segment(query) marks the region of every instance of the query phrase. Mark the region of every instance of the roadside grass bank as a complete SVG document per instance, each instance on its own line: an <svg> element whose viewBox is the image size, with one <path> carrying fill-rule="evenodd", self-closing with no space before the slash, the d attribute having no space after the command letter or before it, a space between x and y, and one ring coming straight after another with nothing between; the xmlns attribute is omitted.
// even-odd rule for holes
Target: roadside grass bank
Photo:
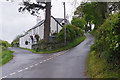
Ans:
<svg viewBox="0 0 120 80"><path fill-rule="evenodd" d="M34 50L23 48L21 49L32 51L34 53L41 53L39 54L48 53L53 53L62 51L67 50L76 46L81 43L81 42L85 40L86 36L84 34L84 36L76 38L75 40L71 42L67 42L66 47L64 47L54 50L49 51L47 50L37 52Z"/></svg>
<svg viewBox="0 0 120 80"><path fill-rule="evenodd" d="M13 57L12 53L14 53L14 51L6 50L7 51L2 51L2 54L0 52L0 57L2 55L2 57L0 61L1 61L0 64L1 62L0 66L4 65L5 64L10 61Z"/></svg>
<svg viewBox="0 0 120 80"><path fill-rule="evenodd" d="M95 37L94 45L91 46L90 50L91 50L88 56L87 65L87 73L90 78L119 78L119 80L120 80L120 26L119 28L120 24L120 12L118 13L117 13L113 15L112 15L106 19L104 23L95 30L95 31L89 33L92 33Z"/></svg>
<svg viewBox="0 0 120 80"><path fill-rule="evenodd" d="M95 51L91 51L88 55L86 69L87 67L87 76L90 78L120 78L120 71L119 67L114 67L116 66L112 63L110 63L108 64L106 60L102 58L101 59Z"/></svg>
<svg viewBox="0 0 120 80"><path fill-rule="evenodd" d="M4 65L5 64L13 58L12 52L13 54L14 52L15 51L11 51L7 48L12 46L6 41L0 40L0 66Z"/></svg>

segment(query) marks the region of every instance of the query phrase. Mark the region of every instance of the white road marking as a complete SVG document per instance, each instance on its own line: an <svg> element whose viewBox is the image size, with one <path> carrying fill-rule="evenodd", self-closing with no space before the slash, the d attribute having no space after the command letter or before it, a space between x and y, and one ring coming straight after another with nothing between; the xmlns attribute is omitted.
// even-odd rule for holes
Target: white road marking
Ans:
<svg viewBox="0 0 120 80"><path fill-rule="evenodd" d="M47 60L42 60L45 62Z"/></svg>
<svg viewBox="0 0 120 80"><path fill-rule="evenodd" d="M46 60L51 60L49 58Z"/></svg>
<svg viewBox="0 0 120 80"><path fill-rule="evenodd" d="M32 66L34 65L30 66L31 68L35 66Z"/></svg>
<svg viewBox="0 0 120 80"><path fill-rule="evenodd" d="M6 76L5 76L0 79L6 78L8 77Z"/></svg>
<svg viewBox="0 0 120 80"><path fill-rule="evenodd" d="M37 66L39 64L34 64Z"/></svg>
<svg viewBox="0 0 120 80"><path fill-rule="evenodd" d="M25 70L26 70L30 68L26 67Z"/></svg>
<svg viewBox="0 0 120 80"><path fill-rule="evenodd" d="M17 73L15 72L14 72L8 75L13 75Z"/></svg>
<svg viewBox="0 0 120 80"><path fill-rule="evenodd" d="M43 62L40 62L41 65Z"/></svg>
<svg viewBox="0 0 120 80"><path fill-rule="evenodd" d="M56 57L66 53L67 51L63 53L58 53L51 56L49 56L49 58L45 60L42 60L45 62L48 60L52 59ZM28 68L31 67L31 68L38 65L39 64L34 64L36 65L32 65L30 66L25 68L24 70L30 69ZM9 74L9 75L13 76L12 75L16 74L16 72ZM17 70L18 73L24 71L22 69L18 71ZM5 76L1 78L6 78L8 76ZM42 64L43 62L42 61L38 63ZM41 57L43 57L42 55Z"/></svg>
<svg viewBox="0 0 120 80"><path fill-rule="evenodd" d="M17 72L22 72L24 70L20 70Z"/></svg>
<svg viewBox="0 0 120 80"><path fill-rule="evenodd" d="M48 58L51 59L53 58Z"/></svg>

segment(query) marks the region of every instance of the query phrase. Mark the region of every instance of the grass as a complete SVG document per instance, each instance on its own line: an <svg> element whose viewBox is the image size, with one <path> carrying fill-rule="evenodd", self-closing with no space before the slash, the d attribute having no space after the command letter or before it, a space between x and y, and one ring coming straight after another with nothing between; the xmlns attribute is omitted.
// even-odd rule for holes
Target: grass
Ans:
<svg viewBox="0 0 120 80"><path fill-rule="evenodd" d="M72 42L68 42L66 46L66 47L61 48L59 49L48 51L43 51L37 52L33 50L24 48L21 49L23 49L31 51L34 53L41 53L39 54L48 53L53 53L62 51L67 50L76 46L82 42L86 37L87 36L83 36L78 38L77 38Z"/></svg>
<svg viewBox="0 0 120 80"><path fill-rule="evenodd" d="M110 64L108 64L106 60L102 58L99 58L96 52L95 51L91 51L88 55L87 64L87 68L86 66L87 70L87 76L89 76L91 78L120 78L120 69L116 67L115 68L111 70L111 68L114 66Z"/></svg>
<svg viewBox="0 0 120 80"><path fill-rule="evenodd" d="M4 65L5 64L13 58L13 57L12 53L15 51L11 51L6 48L4 48L4 51L1 47L0 50L0 66Z"/></svg>

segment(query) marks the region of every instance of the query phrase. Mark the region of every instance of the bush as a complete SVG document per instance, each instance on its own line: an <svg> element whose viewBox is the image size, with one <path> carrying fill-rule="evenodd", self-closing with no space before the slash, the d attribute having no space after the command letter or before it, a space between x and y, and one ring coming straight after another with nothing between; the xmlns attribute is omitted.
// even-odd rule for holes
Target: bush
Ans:
<svg viewBox="0 0 120 80"><path fill-rule="evenodd" d="M32 45L33 50L37 51L35 52L44 51L48 51L55 50L59 48L62 48L64 45L64 43L59 43L56 41L48 41L42 40L40 41L36 44Z"/></svg>
<svg viewBox="0 0 120 80"><path fill-rule="evenodd" d="M102 26L97 29L95 37L96 40L95 41L96 51L100 53L100 56L104 57L108 62L112 62L114 61L115 63L120 64L120 13L113 15L106 20Z"/></svg>
<svg viewBox="0 0 120 80"><path fill-rule="evenodd" d="M85 21L82 17L82 19L78 18L73 18L72 22L71 20L72 25L75 25L76 27L80 27L78 28L84 29Z"/></svg>
<svg viewBox="0 0 120 80"><path fill-rule="evenodd" d="M0 40L0 45L4 47L10 47L11 45L6 41L4 41Z"/></svg>
<svg viewBox="0 0 120 80"><path fill-rule="evenodd" d="M52 41L48 41L42 40L40 41L36 44L31 47L37 52L42 51L47 51L45 50L49 51L54 50L61 48L63 48L64 47L64 26L59 33L57 33L51 34L57 37L52 38ZM78 37L80 37L80 39L83 35L83 31L78 27L73 26L75 25L71 25L69 24L68 26L68 23L65 27L66 27L66 37L67 43L73 41Z"/></svg>
<svg viewBox="0 0 120 80"><path fill-rule="evenodd" d="M66 40L69 41L73 41L76 37L81 36L83 36L83 32L80 28L73 25L68 24L70 25L68 25L67 23L66 28ZM57 38L59 42L64 42L64 26L61 31L58 33Z"/></svg>

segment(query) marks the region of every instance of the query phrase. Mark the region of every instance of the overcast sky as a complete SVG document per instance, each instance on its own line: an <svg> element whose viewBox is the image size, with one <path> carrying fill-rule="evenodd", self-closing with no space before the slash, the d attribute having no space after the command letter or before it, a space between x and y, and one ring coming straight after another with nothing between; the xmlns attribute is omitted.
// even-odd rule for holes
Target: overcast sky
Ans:
<svg viewBox="0 0 120 80"><path fill-rule="evenodd" d="M17 35L24 34L24 32L28 30L33 27L36 23L37 22L36 19L37 19L36 17L31 15L27 12L21 13L18 12L18 8L20 7L19 2L6 2L2 1L4 2L0 2L0 39L7 41L10 43L12 42L12 41ZM64 11L62 2L65 1L66 3L66 14L69 15L69 20L71 20L71 17L73 14L74 9L73 0L52 0L52 10L51 15L55 17L56 18L63 18L64 14L63 11ZM43 19L44 17L44 13L42 10L40 15L42 18ZM81 0L78 0L78 2L81 2ZM78 6L78 5L79 4L75 5Z"/></svg>

